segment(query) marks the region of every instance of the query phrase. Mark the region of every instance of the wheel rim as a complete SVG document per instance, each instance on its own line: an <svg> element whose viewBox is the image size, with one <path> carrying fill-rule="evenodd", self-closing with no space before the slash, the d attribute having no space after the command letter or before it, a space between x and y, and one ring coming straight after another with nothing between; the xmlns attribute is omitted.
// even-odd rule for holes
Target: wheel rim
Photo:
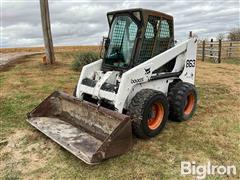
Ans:
<svg viewBox="0 0 240 180"><path fill-rule="evenodd" d="M151 113L151 117L148 120L148 127L152 130L154 130L158 128L162 121L164 116L164 109L162 104L160 103L154 103L152 107Z"/></svg>
<svg viewBox="0 0 240 180"><path fill-rule="evenodd" d="M193 94L194 93L192 93L188 95L187 98L184 110L185 115L189 115L192 111L194 107L195 102L195 98Z"/></svg>

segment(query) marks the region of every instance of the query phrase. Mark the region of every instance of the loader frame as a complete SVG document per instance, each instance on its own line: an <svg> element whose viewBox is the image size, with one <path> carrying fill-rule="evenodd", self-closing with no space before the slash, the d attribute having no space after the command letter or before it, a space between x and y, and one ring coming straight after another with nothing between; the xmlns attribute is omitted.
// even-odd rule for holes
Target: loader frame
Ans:
<svg viewBox="0 0 240 180"><path fill-rule="evenodd" d="M167 95L168 91L169 84L175 80L179 80L193 84L194 84L195 79L196 57L197 39L192 37L191 38L160 54L150 59L143 63L138 65L127 71L122 74L121 78L121 82L118 89L117 93L106 91L101 89L101 87L111 76L117 73L114 71L109 71L101 76L101 80L93 87L82 84L82 80L85 78L91 78L94 76L94 72L101 71L102 63L102 59L87 65L83 67L79 80L77 87L77 91L76 95L79 99L83 99L83 94L89 94L99 99L105 99L111 102L119 113L123 113L123 109L128 107L131 100L138 91L142 89L151 89L155 90L160 91ZM158 74L153 72L172 60L176 60L175 65L172 71Z"/></svg>

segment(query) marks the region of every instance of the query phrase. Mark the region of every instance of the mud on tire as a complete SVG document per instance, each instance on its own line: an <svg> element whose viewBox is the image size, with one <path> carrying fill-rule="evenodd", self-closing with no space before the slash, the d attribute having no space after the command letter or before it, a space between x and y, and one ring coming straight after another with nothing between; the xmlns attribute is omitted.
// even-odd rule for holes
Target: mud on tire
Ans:
<svg viewBox="0 0 240 180"><path fill-rule="evenodd" d="M196 108L197 100L197 92L195 86L189 83L184 82L180 82L176 84L170 89L170 90L168 94L169 108L169 116L171 120L176 121L184 121L190 119L194 113Z"/></svg>
<svg viewBox="0 0 240 180"><path fill-rule="evenodd" d="M137 137L142 138L148 138L153 137L160 133L163 129L168 119L168 107L169 107L167 98L163 93L149 89L144 89L137 93L132 100L130 104L128 109L128 113L132 119L133 120L132 124L133 132Z"/></svg>

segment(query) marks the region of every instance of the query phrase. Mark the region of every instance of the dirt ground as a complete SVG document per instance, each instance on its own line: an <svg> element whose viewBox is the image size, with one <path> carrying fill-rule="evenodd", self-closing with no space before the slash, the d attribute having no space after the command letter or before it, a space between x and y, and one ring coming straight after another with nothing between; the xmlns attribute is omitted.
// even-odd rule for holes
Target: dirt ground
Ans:
<svg viewBox="0 0 240 180"><path fill-rule="evenodd" d="M0 69L2 69L8 65L11 64L15 63L18 59L24 58L28 56L39 54L43 54L43 52L12 52L10 53L0 53Z"/></svg>
<svg viewBox="0 0 240 180"><path fill-rule="evenodd" d="M0 125L1 129L0 136L0 177L4 179L16 179L20 178L27 179L110 179L194 179L193 175L184 177L180 176L180 161L195 161L199 164L205 164L209 161L214 164L219 165L235 165L239 172L240 164L240 115L239 111L240 103L240 72L238 63L230 63L214 64L210 62L197 61L197 70L196 85L198 89L199 98L197 111L192 119L186 122L178 123L169 121L165 130L158 136L149 140L138 140L131 151L121 156L106 161L101 164L94 166L87 165L30 126L26 121L26 113L30 111L54 90L61 90L71 94L79 76L79 72L75 72L71 70L70 65L74 56L70 53L57 53L57 63L50 67L45 66L41 64L42 55L37 55L18 60L20 62L0 72L0 85L1 89L0 96ZM234 176L209 176L208 179L240 179L239 173Z"/></svg>

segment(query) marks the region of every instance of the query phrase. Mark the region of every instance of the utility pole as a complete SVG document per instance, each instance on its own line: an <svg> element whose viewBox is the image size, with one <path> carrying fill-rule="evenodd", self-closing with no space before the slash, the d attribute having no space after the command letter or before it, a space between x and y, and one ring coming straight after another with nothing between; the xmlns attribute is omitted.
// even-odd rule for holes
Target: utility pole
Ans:
<svg viewBox="0 0 240 180"><path fill-rule="evenodd" d="M54 51L53 46L51 30L50 20L49 9L48 0L40 0L41 18L42 22L42 26L44 41L46 57L44 59L45 62L43 63L49 64L53 64L55 61Z"/></svg>

